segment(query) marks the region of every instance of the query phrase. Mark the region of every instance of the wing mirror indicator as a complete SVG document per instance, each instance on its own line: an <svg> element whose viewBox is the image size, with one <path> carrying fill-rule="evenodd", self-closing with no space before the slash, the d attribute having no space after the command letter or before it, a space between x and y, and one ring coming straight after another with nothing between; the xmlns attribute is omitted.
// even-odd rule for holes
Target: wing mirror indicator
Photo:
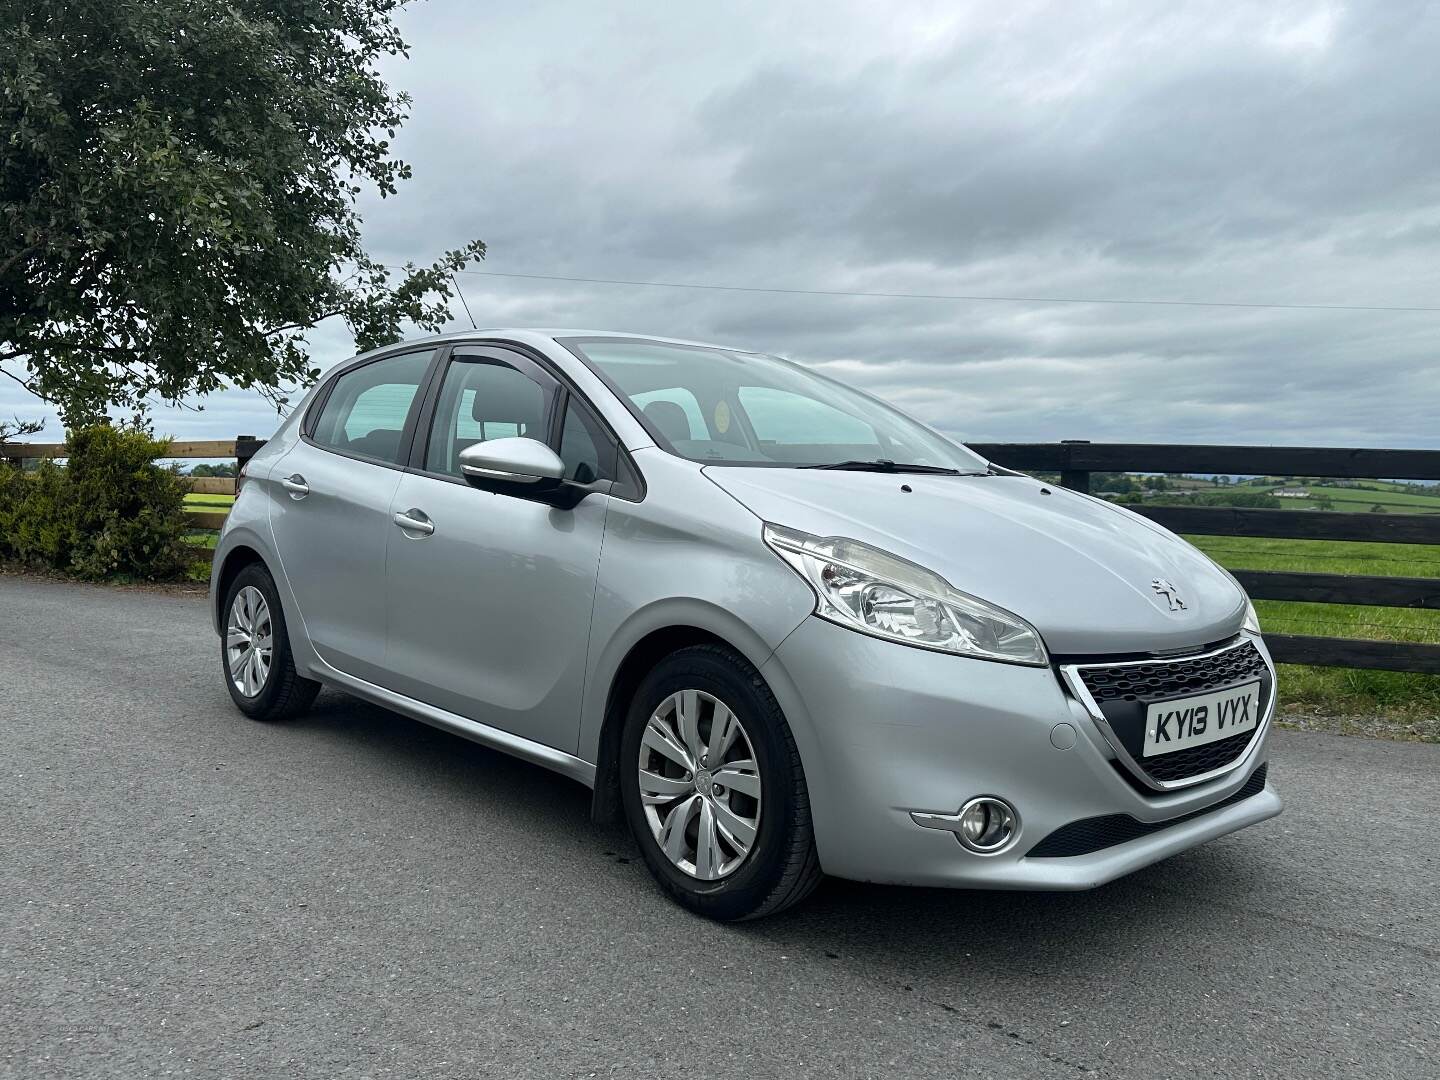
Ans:
<svg viewBox="0 0 1440 1080"><path fill-rule="evenodd" d="M565 467L560 457L548 446L536 440L524 437L509 437L471 444L460 452L458 461L463 475L469 480L492 481L543 487L558 485L563 479Z"/></svg>

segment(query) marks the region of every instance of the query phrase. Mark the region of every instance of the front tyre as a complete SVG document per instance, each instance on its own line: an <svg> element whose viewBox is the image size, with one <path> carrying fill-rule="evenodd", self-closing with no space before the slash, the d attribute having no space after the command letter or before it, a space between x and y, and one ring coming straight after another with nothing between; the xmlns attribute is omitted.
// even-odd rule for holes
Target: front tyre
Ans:
<svg viewBox="0 0 1440 1080"><path fill-rule="evenodd" d="M295 667L277 589L266 567L254 562L242 569L231 583L225 598L221 654L226 686L235 705L248 716L259 721L287 720L309 709L320 689L320 683L301 677Z"/></svg>
<svg viewBox="0 0 1440 1080"><path fill-rule="evenodd" d="M759 672L737 653L717 645L687 647L662 660L640 684L627 715L621 746L621 792L627 820L652 874L671 896L690 910L724 922L771 915L805 898L822 877L815 850L805 778L797 748L785 717Z"/></svg>

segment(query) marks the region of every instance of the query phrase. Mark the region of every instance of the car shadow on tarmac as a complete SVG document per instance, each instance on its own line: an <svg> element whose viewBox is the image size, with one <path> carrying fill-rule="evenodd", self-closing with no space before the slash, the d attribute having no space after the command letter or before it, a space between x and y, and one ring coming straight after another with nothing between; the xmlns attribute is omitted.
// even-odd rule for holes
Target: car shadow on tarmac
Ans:
<svg viewBox="0 0 1440 1080"><path fill-rule="evenodd" d="M1143 941L1162 953L1175 927L1176 910L1235 905L1264 870L1262 858L1243 842L1224 838L1088 892L1061 893L960 890L873 885L829 879L802 905L776 917L731 927L732 932L793 947L808 938L821 956L923 957L957 959L1047 967L1042 959L1059 951L1070 965L1113 956L1125 942ZM559 775L342 694L326 692L311 713L290 725L309 738L344 741L348 751L376 755L377 776L399 788L418 782L484 808L488 815L509 815L540 844L550 839L575 852L577 876L594 887L640 888L660 898L625 827L590 822L588 789ZM586 873L596 861L631 863L629 875L618 879Z"/></svg>

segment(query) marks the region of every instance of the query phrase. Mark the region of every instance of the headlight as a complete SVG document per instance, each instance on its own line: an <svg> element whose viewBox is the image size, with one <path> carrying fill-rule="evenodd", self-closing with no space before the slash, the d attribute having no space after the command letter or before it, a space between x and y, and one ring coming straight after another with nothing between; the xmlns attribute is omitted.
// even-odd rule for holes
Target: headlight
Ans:
<svg viewBox="0 0 1440 1080"><path fill-rule="evenodd" d="M766 523L764 530L765 541L811 585L818 597L816 614L840 625L891 641L973 657L1026 665L1045 665L1049 661L1038 632L1018 616L953 588L938 575L915 564L865 544L845 538L823 538Z"/></svg>

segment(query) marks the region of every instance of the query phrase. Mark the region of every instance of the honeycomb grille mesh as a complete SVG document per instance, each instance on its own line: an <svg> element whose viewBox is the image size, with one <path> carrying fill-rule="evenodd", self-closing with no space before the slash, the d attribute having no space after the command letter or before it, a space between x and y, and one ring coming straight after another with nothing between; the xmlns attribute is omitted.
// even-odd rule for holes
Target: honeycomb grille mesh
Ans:
<svg viewBox="0 0 1440 1080"><path fill-rule="evenodd" d="M1161 660L1132 666L1084 667L1080 672L1093 697L1100 703L1112 700L1147 701L1181 696L1236 684L1268 673L1263 658L1252 642L1246 641L1240 646L1205 658L1169 661Z"/></svg>
<svg viewBox="0 0 1440 1080"><path fill-rule="evenodd" d="M1256 735L1256 729L1210 743L1146 759L1141 756L1146 707L1150 703L1218 689L1258 679L1262 682L1259 712L1263 717L1273 688L1268 666L1256 646L1249 641L1207 657L1146 662L1141 664L1081 666L1078 673L1113 729L1144 772L1156 781L1182 780L1225 767L1240 757Z"/></svg>

